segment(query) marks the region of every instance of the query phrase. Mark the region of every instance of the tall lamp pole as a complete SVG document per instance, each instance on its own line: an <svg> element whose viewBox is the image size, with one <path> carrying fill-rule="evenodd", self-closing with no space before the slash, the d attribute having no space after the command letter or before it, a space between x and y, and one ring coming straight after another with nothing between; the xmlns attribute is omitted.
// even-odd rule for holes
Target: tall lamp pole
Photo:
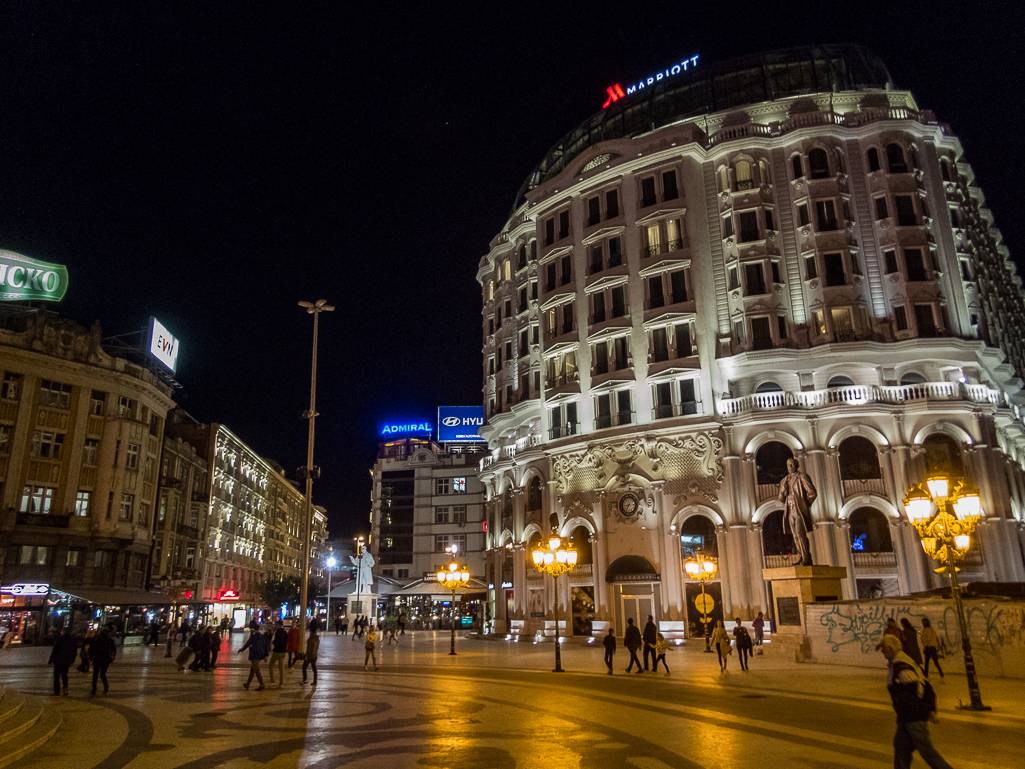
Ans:
<svg viewBox="0 0 1025 769"><path fill-rule="evenodd" d="M334 311L335 307L328 305L324 299L311 303L300 300L299 305L314 316L310 400L310 409L304 416L309 420L307 455L307 461L304 470L306 503L303 546L304 554L303 560L304 564L301 585L299 624L300 639L305 638L312 537L312 484L316 471L313 465L315 422L317 414L315 410L317 369L318 323L320 313Z"/></svg>
<svg viewBox="0 0 1025 769"><path fill-rule="evenodd" d="M326 620L329 630L332 623L331 616L331 579L332 573L338 562L333 555L326 560L326 564L328 572L328 586L326 604Z"/></svg>
<svg viewBox="0 0 1025 769"><path fill-rule="evenodd" d="M971 545L971 538L982 515L978 490L966 483L960 483L951 491L952 482L947 476L937 473L927 477L925 484L912 487L904 501L905 512L908 519L920 534L923 549L930 558L943 564L935 572L948 574L960 632L970 701L968 705L959 704L959 708L977 711L990 711L990 707L982 703L962 599L962 590L957 577L957 563L963 560Z"/></svg>
<svg viewBox="0 0 1025 769"><path fill-rule="evenodd" d="M449 656L453 656L457 654L455 650L455 602L456 590L467 585L470 577L469 573L463 566L462 569L454 559L448 566L447 570L437 572L438 582L452 591L452 598L450 606L451 622L451 644ZM455 560L458 550L458 546L454 544L445 549Z"/></svg>
<svg viewBox="0 0 1025 769"><path fill-rule="evenodd" d="M558 577L562 574L570 571L576 564L578 557L576 550L561 547L562 543L560 538L552 536L549 541L547 548L537 548L532 551L532 560L535 568L540 572L553 576L555 583L555 668L553 672L562 672L559 623Z"/></svg>

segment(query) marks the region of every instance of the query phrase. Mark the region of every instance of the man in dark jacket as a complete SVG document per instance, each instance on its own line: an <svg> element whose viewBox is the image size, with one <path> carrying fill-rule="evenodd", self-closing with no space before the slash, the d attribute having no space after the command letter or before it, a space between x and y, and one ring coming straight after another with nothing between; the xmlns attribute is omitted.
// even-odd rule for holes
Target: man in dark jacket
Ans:
<svg viewBox="0 0 1025 769"><path fill-rule="evenodd" d="M613 658L617 647L617 643L613 628L610 626L606 637L604 638L603 643L605 649L604 660L608 670L608 674L613 674Z"/></svg>
<svg viewBox="0 0 1025 769"><path fill-rule="evenodd" d="M643 633L643 640L644 648L643 653L644 669L646 672L649 668L649 653L650 655L652 672L655 672L656 662L656 655L657 627L653 621L653 617L649 614Z"/></svg>
<svg viewBox="0 0 1025 769"><path fill-rule="evenodd" d="M60 635L56 639L48 662L53 665L53 680L54 696L60 695L62 685L64 697L68 695L68 672L70 667L76 660L78 647L76 639L71 635L70 627L65 625Z"/></svg>
<svg viewBox="0 0 1025 769"><path fill-rule="evenodd" d="M149 636L146 642L146 646L149 646L151 643L156 646L159 646L159 634L160 624L155 618L151 623L149 629Z"/></svg>
<svg viewBox="0 0 1025 769"><path fill-rule="evenodd" d="M624 645L630 653L630 662L625 672L630 673L635 662L637 666L637 673L642 675L643 671L641 662L637 655L638 650L642 647L642 638L639 629L635 626L633 618L627 618L627 626L624 637Z"/></svg>
<svg viewBox="0 0 1025 769"><path fill-rule="evenodd" d="M285 630L283 621L279 619L276 623L276 628L271 641L271 654L268 669L269 669L270 683L274 684L274 678L273 674L275 664L277 664L279 672L279 688L283 686L284 680L284 662L287 656L288 636L288 631Z"/></svg>
<svg viewBox="0 0 1025 769"><path fill-rule="evenodd" d="M895 769L906 769L910 768L914 750L918 751L924 761L933 769L952 769L931 744L928 721L937 722L935 707L935 696L931 687L916 664L902 649L901 640L891 635L884 635L877 647L888 661L887 686L897 718L897 730L893 740Z"/></svg>
<svg viewBox="0 0 1025 769"><path fill-rule="evenodd" d="M102 680L104 694L108 693L109 687L106 675L107 668L114 660L117 650L116 644L109 634L109 630L104 626L93 640L90 646L89 654L94 668L91 694L96 695L98 680Z"/></svg>

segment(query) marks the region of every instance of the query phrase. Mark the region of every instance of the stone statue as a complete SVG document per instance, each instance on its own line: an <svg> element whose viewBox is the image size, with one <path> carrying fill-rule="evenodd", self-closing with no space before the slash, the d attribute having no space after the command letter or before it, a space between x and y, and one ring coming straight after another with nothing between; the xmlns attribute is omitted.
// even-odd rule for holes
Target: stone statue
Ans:
<svg viewBox="0 0 1025 769"><path fill-rule="evenodd" d="M787 461L788 475L780 482L778 500L784 503L784 532L790 535L796 552L801 556L801 566L813 565L808 537L808 531L812 529L813 524L810 509L817 496L817 491L809 476L799 470L799 462L793 458Z"/></svg>
<svg viewBox="0 0 1025 769"><path fill-rule="evenodd" d="M357 593L370 593L372 590L372 568L375 564L375 560L368 550L364 549L361 558L350 556L350 560L353 565L357 567Z"/></svg>

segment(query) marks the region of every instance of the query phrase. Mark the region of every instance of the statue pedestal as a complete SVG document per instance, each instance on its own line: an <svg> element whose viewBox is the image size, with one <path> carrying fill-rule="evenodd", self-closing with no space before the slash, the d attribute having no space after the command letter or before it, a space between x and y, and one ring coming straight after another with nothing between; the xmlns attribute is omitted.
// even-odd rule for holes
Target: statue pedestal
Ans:
<svg viewBox="0 0 1025 769"><path fill-rule="evenodd" d="M347 602L346 613L349 619L351 625L356 616L369 615L372 624L376 624L376 617L377 613L376 609L378 595L371 593L361 593L358 597L355 592L348 597Z"/></svg>
<svg viewBox="0 0 1025 769"><path fill-rule="evenodd" d="M842 596L841 581L846 578L846 567L814 566L792 566L763 569L763 578L771 583L775 624L770 646L773 656L780 654L788 655L793 654L795 661L802 662L812 657L806 624L806 604L822 601L838 601Z"/></svg>

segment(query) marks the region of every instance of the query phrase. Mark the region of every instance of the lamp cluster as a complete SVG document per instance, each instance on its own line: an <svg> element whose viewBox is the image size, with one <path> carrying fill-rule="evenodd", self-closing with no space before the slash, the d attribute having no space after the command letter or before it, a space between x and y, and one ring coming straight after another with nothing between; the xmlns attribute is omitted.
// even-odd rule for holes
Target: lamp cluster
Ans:
<svg viewBox="0 0 1025 769"><path fill-rule="evenodd" d="M684 565L685 570L692 579L696 579L703 582L714 577L717 572L717 564L715 559L702 555L698 555L696 559L688 560Z"/></svg>
<svg viewBox="0 0 1025 769"><path fill-rule="evenodd" d="M929 557L946 564L935 571L941 573L963 559L971 546L971 539L982 516L980 500L978 490L964 482L958 483L951 492L951 482L945 475L935 474L928 477L925 483L914 486L904 500L904 507L907 518L920 534L923 549Z"/></svg>
<svg viewBox="0 0 1025 769"><path fill-rule="evenodd" d="M469 572L461 568L455 561L448 565L448 570L439 570L436 575L438 583L443 585L448 589L455 589L466 586L470 578Z"/></svg>
<svg viewBox="0 0 1025 769"><path fill-rule="evenodd" d="M532 551L532 560L535 567L538 571L556 577L571 570L577 564L578 553L572 549L562 547L561 538L553 537L549 540L547 548L537 548Z"/></svg>

